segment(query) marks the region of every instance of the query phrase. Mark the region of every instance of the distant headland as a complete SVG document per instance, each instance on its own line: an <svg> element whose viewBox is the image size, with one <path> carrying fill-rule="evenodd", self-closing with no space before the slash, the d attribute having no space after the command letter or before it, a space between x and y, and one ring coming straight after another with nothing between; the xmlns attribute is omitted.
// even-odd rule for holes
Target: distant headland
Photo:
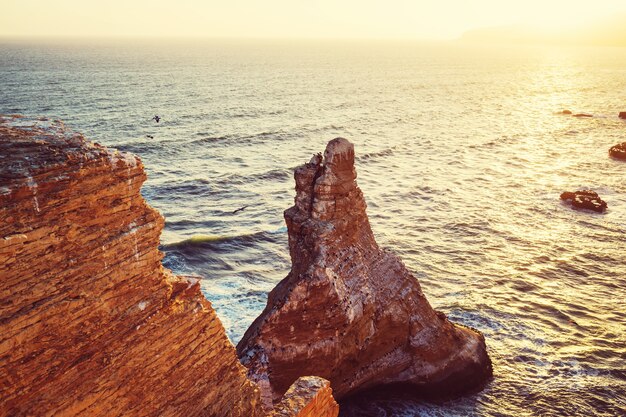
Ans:
<svg viewBox="0 0 626 417"><path fill-rule="evenodd" d="M479 28L465 32L459 40L463 42L497 44L532 44L555 45L584 46L626 46L626 13L609 18L600 20L593 23L577 27L573 26L568 29L559 31L548 28L540 28L524 25L513 25Z"/></svg>

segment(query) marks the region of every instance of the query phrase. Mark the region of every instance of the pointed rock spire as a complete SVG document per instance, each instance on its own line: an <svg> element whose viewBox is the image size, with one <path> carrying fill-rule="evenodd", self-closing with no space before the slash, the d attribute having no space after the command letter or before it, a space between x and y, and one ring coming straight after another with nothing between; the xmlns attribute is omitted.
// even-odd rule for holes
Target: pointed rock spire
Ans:
<svg viewBox="0 0 626 417"><path fill-rule="evenodd" d="M451 323L443 313L435 311L427 301L416 278L395 255L378 247L368 221L365 201L356 181L354 146L347 139L337 138L328 143L323 157L319 154L295 170L296 194L294 206L285 211L292 265L291 273L270 292L267 307L247 331L237 348L240 359L249 369L249 375L265 389L265 401L277 400L299 376L319 375L329 380L336 397L341 398L365 389L385 384L402 383L422 392L435 392L439 395L453 394L479 385L491 375L492 371L483 336L477 331Z"/></svg>

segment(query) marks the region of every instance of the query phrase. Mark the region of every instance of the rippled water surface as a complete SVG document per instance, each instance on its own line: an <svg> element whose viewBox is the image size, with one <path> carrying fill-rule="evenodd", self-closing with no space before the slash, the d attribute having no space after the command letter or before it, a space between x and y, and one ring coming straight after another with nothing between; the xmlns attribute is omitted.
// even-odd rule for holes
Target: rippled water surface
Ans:
<svg viewBox="0 0 626 417"><path fill-rule="evenodd" d="M0 112L56 117L98 142L140 155L150 176L142 193L167 219L162 241L166 265L176 272L201 276L205 295L212 301L235 344L265 305L267 293L290 270L283 211L293 203L292 169L323 149L327 141L340 135L355 142L360 186L366 197L370 219L379 243L394 250L417 275L432 305L456 321L484 331L494 366L495 378L482 392L440 404L384 397L344 408L353 415L392 416L495 416L626 415L626 164L607 158L608 147L626 140L626 122L617 118L618 111L626 111L626 49L482 48L455 44L266 42L120 43L0 43ZM604 215L571 210L558 201L561 191L594 188L609 204ZM595 114L590 120L555 114L564 109ZM150 120L156 113L163 118L158 124Z"/></svg>

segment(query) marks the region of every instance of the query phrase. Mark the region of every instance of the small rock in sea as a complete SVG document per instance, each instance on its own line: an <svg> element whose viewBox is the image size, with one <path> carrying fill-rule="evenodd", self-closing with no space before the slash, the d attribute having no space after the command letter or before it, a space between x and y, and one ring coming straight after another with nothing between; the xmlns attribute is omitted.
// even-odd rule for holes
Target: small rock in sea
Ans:
<svg viewBox="0 0 626 417"><path fill-rule="evenodd" d="M626 119L626 112L620 112L619 114L619 118L622 119Z"/></svg>
<svg viewBox="0 0 626 417"><path fill-rule="evenodd" d="M608 206L606 202L602 200L596 192L589 190L581 190L583 191L569 192L565 192L560 195L561 200L563 200L571 204L573 208L592 210L599 213L604 212Z"/></svg>
<svg viewBox="0 0 626 417"><path fill-rule="evenodd" d="M574 114L573 117L583 118L584 117L593 117L593 115L592 114L582 113L576 113L578 114Z"/></svg>
<svg viewBox="0 0 626 417"><path fill-rule="evenodd" d="M566 115L570 115L573 113L569 110L564 110L560 113Z"/></svg>
<svg viewBox="0 0 626 417"><path fill-rule="evenodd" d="M614 158L622 160L626 160L626 142L625 142L612 146L609 151L609 155Z"/></svg>

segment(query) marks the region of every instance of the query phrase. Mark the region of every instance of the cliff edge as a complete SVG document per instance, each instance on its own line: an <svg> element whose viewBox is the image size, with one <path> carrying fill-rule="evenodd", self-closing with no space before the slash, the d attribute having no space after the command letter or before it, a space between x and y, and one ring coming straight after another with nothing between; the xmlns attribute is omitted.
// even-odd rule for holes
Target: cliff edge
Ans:
<svg viewBox="0 0 626 417"><path fill-rule="evenodd" d="M194 279L175 276L161 265L162 254L157 249L164 221L160 214L146 204L139 191L146 178L141 161L134 156L94 144L65 128L62 122L0 115L0 416L44 415L65 416L230 416L253 417L269 414L261 405L258 386L248 378L211 304L201 295L199 283ZM336 416L339 411L327 382L320 378L300 379L280 409L281 416Z"/></svg>

